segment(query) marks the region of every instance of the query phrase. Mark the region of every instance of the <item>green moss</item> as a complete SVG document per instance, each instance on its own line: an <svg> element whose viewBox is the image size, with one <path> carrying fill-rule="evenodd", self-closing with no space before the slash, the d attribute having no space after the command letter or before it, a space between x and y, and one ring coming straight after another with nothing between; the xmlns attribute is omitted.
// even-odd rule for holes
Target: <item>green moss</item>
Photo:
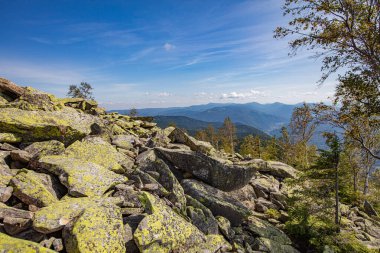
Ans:
<svg viewBox="0 0 380 253"><path fill-rule="evenodd" d="M272 208L269 209L264 213L267 214L269 218L272 218L278 220L281 216L280 212L278 210L274 209L270 209Z"/></svg>
<svg viewBox="0 0 380 253"><path fill-rule="evenodd" d="M5 234L0 232L0 250L1 252L14 253L54 253L55 251L45 248L38 244L33 242L15 238L9 236Z"/></svg>

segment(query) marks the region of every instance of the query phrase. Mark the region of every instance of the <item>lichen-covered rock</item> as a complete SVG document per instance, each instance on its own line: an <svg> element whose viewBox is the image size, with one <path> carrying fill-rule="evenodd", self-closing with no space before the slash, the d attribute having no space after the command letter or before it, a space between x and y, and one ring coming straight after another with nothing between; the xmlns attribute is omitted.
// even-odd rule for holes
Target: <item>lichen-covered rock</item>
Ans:
<svg viewBox="0 0 380 253"><path fill-rule="evenodd" d="M158 176L155 180L166 189L170 194L166 197L180 209L184 211L186 204L186 200L184 192L180 184L168 166L162 159L157 158L153 155L146 154L146 158L144 160L142 159L139 160L139 169L147 173L152 172L156 172ZM154 152L153 150L147 152Z"/></svg>
<svg viewBox="0 0 380 253"><path fill-rule="evenodd" d="M120 198L68 198L67 199L56 202L35 212L35 216L33 222L33 226L35 230L44 233L50 233L61 230L64 226L77 217L87 208L93 207L106 206L113 206L120 203Z"/></svg>
<svg viewBox="0 0 380 253"><path fill-rule="evenodd" d="M39 163L42 168L58 176L62 184L67 187L70 195L79 197L86 196L101 196L110 188L117 184L127 181L126 177L115 173L97 164L73 158L68 158L64 156L47 156L40 159Z"/></svg>
<svg viewBox="0 0 380 253"><path fill-rule="evenodd" d="M253 211L255 208L255 203L254 201L257 197L255 191L250 183L245 186L244 187L234 191L228 192L229 195L239 201L245 206L251 210Z"/></svg>
<svg viewBox="0 0 380 253"><path fill-rule="evenodd" d="M214 252L229 244L219 237L214 238L212 237L208 238L192 224L188 222L159 200L148 193L144 192L141 197L143 202L145 203L146 209L150 214L141 221L134 233L134 238L136 243L139 248L140 252Z"/></svg>
<svg viewBox="0 0 380 253"><path fill-rule="evenodd" d="M370 216L378 216L378 214L371 204L366 200L364 202L364 209L365 213L369 215Z"/></svg>
<svg viewBox="0 0 380 253"><path fill-rule="evenodd" d="M39 173L30 170L22 169L16 176L12 178L11 183L13 187L14 191L14 195L26 204L30 205L34 205L38 207L48 206L50 204L58 201L57 196L53 188L53 184L50 175Z"/></svg>
<svg viewBox="0 0 380 253"><path fill-rule="evenodd" d="M250 182L250 186L251 184L253 188L257 197L267 198L269 197L271 192L279 192L280 190L280 183L273 176L259 175L258 177L253 179Z"/></svg>
<svg viewBox="0 0 380 253"><path fill-rule="evenodd" d="M32 221L31 219L27 219L10 217L5 217L3 221L5 231L10 235L14 235L19 233L31 227L32 223Z"/></svg>
<svg viewBox="0 0 380 253"><path fill-rule="evenodd" d="M63 155L69 158L74 158L79 159L85 161L90 161L93 163L100 165L109 170L119 173L123 173L132 168L134 163L132 159L127 156L120 153L110 144L99 137L90 137L92 138L87 138L82 141L77 141L68 147L65 151Z"/></svg>
<svg viewBox="0 0 380 253"><path fill-rule="evenodd" d="M32 156L26 151L22 150L15 150L11 151L11 154L10 154L13 161L18 161L23 163L27 163L31 160Z"/></svg>
<svg viewBox="0 0 380 253"><path fill-rule="evenodd" d="M119 148L121 148L129 150L133 148L135 147L133 146L139 143L138 137L131 135L116 135L112 137L112 144L118 147Z"/></svg>
<svg viewBox="0 0 380 253"><path fill-rule="evenodd" d="M9 199L12 195L13 191L13 187L9 186L7 187L0 187L0 202L4 202L3 203L9 200ZM0 176L1 178L1 174Z"/></svg>
<svg viewBox="0 0 380 253"><path fill-rule="evenodd" d="M0 78L0 93L5 96L13 100L18 98L21 96L25 93L25 88L23 88L8 80L4 78Z"/></svg>
<svg viewBox="0 0 380 253"><path fill-rule="evenodd" d="M30 241L19 239L12 237L0 232L0 252L15 253L54 253L55 251L45 248L38 244Z"/></svg>
<svg viewBox="0 0 380 253"><path fill-rule="evenodd" d="M99 121L98 119L90 115L79 112L71 108L66 108L56 111L28 111L15 108L0 108L0 132L11 133L16 134L24 142L30 142L50 140L59 140L65 143L71 143L74 141L82 138L91 132L91 125Z"/></svg>
<svg viewBox="0 0 380 253"><path fill-rule="evenodd" d="M186 196L187 207L186 210L187 215L191 220L192 224L194 225L206 235L211 234L219 234L218 226L218 222L217 221L210 210L198 201L187 195Z"/></svg>
<svg viewBox="0 0 380 253"><path fill-rule="evenodd" d="M292 243L288 236L282 231L265 221L255 217L251 216L247 225L246 229L253 235L257 237L260 237L267 238L280 244L285 245L291 245Z"/></svg>
<svg viewBox="0 0 380 253"><path fill-rule="evenodd" d="M13 177L12 172L9 167L5 160L9 158L10 156L10 152L8 151L0 151L0 187L6 187L9 183L12 178Z"/></svg>
<svg viewBox="0 0 380 253"><path fill-rule="evenodd" d="M32 219L33 217L33 213L29 211L19 209L7 206L6 204L2 203L0 203L0 219L4 219L6 217L18 218L27 219Z"/></svg>
<svg viewBox="0 0 380 253"><path fill-rule="evenodd" d="M163 157L182 170L189 172L199 179L219 189L226 191L230 191L238 189L246 185L250 181L256 170L256 166L244 166L227 164L226 160L224 164L221 159L215 159L201 153L192 151L161 148L155 148Z"/></svg>
<svg viewBox="0 0 380 253"><path fill-rule="evenodd" d="M22 141L22 139L20 135L12 133L0 133L0 143L18 143Z"/></svg>
<svg viewBox="0 0 380 253"><path fill-rule="evenodd" d="M58 155L64 152L65 148L64 144L61 142L54 140L50 140L52 141L36 142L35 142L23 149L26 151L34 158L32 159L38 159L42 157L43 156L54 155Z"/></svg>
<svg viewBox="0 0 380 253"><path fill-rule="evenodd" d="M235 226L240 225L243 220L247 219L251 212L250 210L243 205L238 201L230 196L226 193L196 180L186 179L181 182L181 183L186 194L189 195L200 202L205 206L211 210L214 216L223 216L227 218Z"/></svg>
<svg viewBox="0 0 380 253"><path fill-rule="evenodd" d="M283 178L293 178L297 177L297 170L290 166L286 164L276 161L267 161L266 164L266 166L263 166L259 167L259 171L265 173L267 173L274 176L274 177Z"/></svg>
<svg viewBox="0 0 380 253"><path fill-rule="evenodd" d="M231 238L232 231L231 228L231 224L229 220L222 216L217 216L216 218L218 225L219 229L223 235L227 238Z"/></svg>
<svg viewBox="0 0 380 253"><path fill-rule="evenodd" d="M63 235L65 246L67 252L87 252L91 253L114 252L125 252L126 250L124 242L125 233L120 208L116 206L102 206L98 207L92 206L86 208L82 214L66 226L64 230Z"/></svg>
<svg viewBox="0 0 380 253"><path fill-rule="evenodd" d="M276 253L299 253L299 251L294 248L290 245L284 245L277 242L269 239L268 238L258 237L260 238L255 238L255 241L253 246L253 250L256 250L261 252Z"/></svg>
<svg viewBox="0 0 380 253"><path fill-rule="evenodd" d="M194 151L198 151L207 154L211 153L215 153L215 149L214 148L209 142L199 141L193 137L190 136L180 129L179 128L175 128L169 135L168 137L170 138L172 142L184 144Z"/></svg>

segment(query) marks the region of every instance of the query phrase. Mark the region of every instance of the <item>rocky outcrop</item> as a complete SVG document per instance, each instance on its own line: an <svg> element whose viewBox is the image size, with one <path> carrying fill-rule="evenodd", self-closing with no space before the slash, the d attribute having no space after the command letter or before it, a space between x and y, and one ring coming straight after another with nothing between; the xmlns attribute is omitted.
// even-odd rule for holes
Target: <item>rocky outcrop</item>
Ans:
<svg viewBox="0 0 380 253"><path fill-rule="evenodd" d="M52 140L58 140L64 143L71 143L82 138L91 133L91 125L99 121L93 116L77 112L75 109L67 108L57 111L28 111L15 108L0 108L0 128L3 133L9 133L13 134L23 142L30 142Z"/></svg>
<svg viewBox="0 0 380 253"><path fill-rule="evenodd" d="M242 166L238 164L232 164L229 160L217 159L208 156L202 153L186 150L159 148L156 149L162 157L178 168L182 170L190 173L199 179L215 187L224 191L229 191L241 188L249 182L256 170L256 166Z"/></svg>
<svg viewBox="0 0 380 253"><path fill-rule="evenodd" d="M51 95L29 88L20 87L0 78L0 252L186 252L190 253L207 252L251 252L294 253L298 252L282 229L287 218L287 198L289 194L285 179L297 177L297 170L284 164L256 159L245 159L238 154L230 155L217 151L208 143L199 141L176 128L159 129L149 118L135 118L115 113L107 113L94 102L83 99L59 99ZM369 247L375 248L380 245L380 226L375 215L367 206L366 211L370 216L358 209L347 207L342 221L348 224L343 228L352 232Z"/></svg>
<svg viewBox="0 0 380 253"><path fill-rule="evenodd" d="M62 184L67 187L68 191L71 196L81 197L86 196L101 196L110 188L118 184L123 183L128 180L126 176L119 175L97 164L74 158L69 158L62 156L47 156L39 159L40 167L44 169L52 174L57 176Z"/></svg>
<svg viewBox="0 0 380 253"><path fill-rule="evenodd" d="M209 238L205 235L196 227L189 223L161 202L148 193L142 193L141 198L149 214L149 215L142 220L134 233L135 241L141 252L216 252L222 248L227 249L232 247L221 236L209 237Z"/></svg>
<svg viewBox="0 0 380 253"><path fill-rule="evenodd" d="M243 205L238 201L228 195L228 194L210 186L195 180L191 180L187 179L182 181L182 185L186 194L197 200L205 206L211 210L215 217L219 215L226 217L235 226L240 224L250 215L250 211Z"/></svg>

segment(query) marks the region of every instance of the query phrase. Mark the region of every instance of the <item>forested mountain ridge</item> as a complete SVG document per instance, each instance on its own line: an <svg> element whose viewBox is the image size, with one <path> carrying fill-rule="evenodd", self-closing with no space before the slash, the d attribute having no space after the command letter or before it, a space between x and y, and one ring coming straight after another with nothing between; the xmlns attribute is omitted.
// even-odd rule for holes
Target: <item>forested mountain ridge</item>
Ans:
<svg viewBox="0 0 380 253"><path fill-rule="evenodd" d="M298 106L298 104L290 105L279 103L263 104L252 102L253 103L241 104L218 104L212 103L204 105L198 105L187 107L161 108L154 108L138 109L138 115L145 116L183 116L207 122L223 122L226 117L230 117L233 122L251 126L267 133L281 128L281 126L288 124L291 115L294 108ZM130 110L111 110L123 114L128 114Z"/></svg>

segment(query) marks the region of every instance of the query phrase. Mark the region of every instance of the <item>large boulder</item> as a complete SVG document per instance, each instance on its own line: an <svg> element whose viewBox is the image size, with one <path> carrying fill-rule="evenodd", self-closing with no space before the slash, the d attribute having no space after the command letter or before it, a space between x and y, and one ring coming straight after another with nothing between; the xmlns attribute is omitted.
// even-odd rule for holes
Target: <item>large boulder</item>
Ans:
<svg viewBox="0 0 380 253"><path fill-rule="evenodd" d="M21 87L6 79L2 78L0 78L0 97L5 97L7 100L11 101L16 99L23 95L25 93L25 89Z"/></svg>
<svg viewBox="0 0 380 253"><path fill-rule="evenodd" d="M185 144L186 146L190 147L191 150L196 151L197 151L208 154L208 153L212 153L216 152L212 145L208 142L200 141L192 137L187 134L182 130L178 128L175 128L169 135L168 137L170 138L172 142L177 143Z"/></svg>
<svg viewBox="0 0 380 253"><path fill-rule="evenodd" d="M6 187L9 183L13 176L11 170L6 162L6 160L10 158L10 152L8 151L0 151L0 187Z"/></svg>
<svg viewBox="0 0 380 253"><path fill-rule="evenodd" d="M64 156L46 156L39 160L40 167L59 177L61 183L68 188L68 191L71 196L81 197L86 196L101 196L109 189L117 184L122 183L128 180L126 176L119 175L107 169L100 165L74 158L68 158Z"/></svg>
<svg viewBox="0 0 380 253"><path fill-rule="evenodd" d="M98 207L92 206L86 208L83 213L72 222L67 225L64 230L63 235L65 246L67 252L91 252L95 253L108 252L125 252L126 250L124 242L125 233L123 225L122 217L120 208L116 206L102 206Z"/></svg>
<svg viewBox="0 0 380 253"><path fill-rule="evenodd" d="M238 201L230 196L226 193L196 180L186 179L181 182L181 183L186 194L197 200L205 206L211 210L214 216L223 216L229 220L233 226L237 226L241 224L251 213L251 211Z"/></svg>
<svg viewBox="0 0 380 253"><path fill-rule="evenodd" d="M284 245L282 244L267 238L261 237L257 238L255 238L255 241L252 247L252 249L260 252L277 253L298 253L300 252L290 245Z"/></svg>
<svg viewBox="0 0 380 253"><path fill-rule="evenodd" d="M35 230L44 233L52 233L60 230L67 224L82 214L85 209L103 206L109 207L110 206L116 208L115 204L120 204L120 198L86 198L68 198L55 203L41 209L36 212L33 221L33 226Z"/></svg>
<svg viewBox="0 0 380 253"><path fill-rule="evenodd" d="M70 108L65 108L61 110L53 111L28 111L15 108L0 108L0 132L16 134L23 142L30 142L50 140L59 140L65 143L71 143L91 133L91 125L95 123L99 123L99 119L90 115L78 112L77 110Z"/></svg>
<svg viewBox="0 0 380 253"><path fill-rule="evenodd" d="M56 251L48 249L44 247L37 243L12 237L0 232L0 252L8 253L55 253Z"/></svg>
<svg viewBox="0 0 380 253"><path fill-rule="evenodd" d="M32 159L38 159L42 157L43 156L53 155L57 155L61 154L65 151L65 147L63 143L55 140L50 140L52 141L35 142L23 149L27 152L32 156Z"/></svg>
<svg viewBox="0 0 380 253"><path fill-rule="evenodd" d="M11 185L14 189L13 194L18 198L26 204L40 207L46 206L59 200L53 188L53 182L50 175L39 173L30 170L22 169L16 176L11 179Z"/></svg>
<svg viewBox="0 0 380 253"><path fill-rule="evenodd" d="M29 211L24 210L12 207L10 207L3 203L0 203L0 219L9 218L15 218L28 219L32 219L33 217L33 213Z"/></svg>
<svg viewBox="0 0 380 253"><path fill-rule="evenodd" d="M191 220L192 224L194 225L205 234L219 234L218 223L218 222L210 210L201 203L198 201L187 195L186 197L187 205L186 211L187 215Z"/></svg>
<svg viewBox="0 0 380 253"><path fill-rule="evenodd" d="M142 252L215 252L223 247L230 248L229 244L220 236L216 235L208 236L205 235L193 225L177 214L170 208L164 204L161 200L157 199L151 194L144 192L141 196L141 200L144 202L146 210L149 214L139 224L134 234L134 239L141 253Z"/></svg>
<svg viewBox="0 0 380 253"><path fill-rule="evenodd" d="M258 171L272 175L275 177L284 179L285 178L296 178L297 176L297 170L292 167L289 165L276 161L267 161L266 164L266 166L260 166Z"/></svg>
<svg viewBox="0 0 380 253"><path fill-rule="evenodd" d="M378 216L378 214L372 205L366 200L364 202L364 209L365 213L369 215L370 216Z"/></svg>
<svg viewBox="0 0 380 253"><path fill-rule="evenodd" d="M98 137L85 138L85 139L81 141L77 141L68 147L65 151L63 155L69 158L73 158L78 159L85 161L90 161L103 167L109 170L119 173L123 173L132 168L134 161L130 158L124 154L120 153L109 143Z"/></svg>
<svg viewBox="0 0 380 253"><path fill-rule="evenodd" d="M139 155L138 168L146 173L155 174L151 172L155 172L157 176L156 176L155 180L166 189L170 193L167 197L170 201L180 209L184 210L186 206L186 200L184 192L179 182L172 172L167 164L161 159L156 157L153 150L151 150Z"/></svg>
<svg viewBox="0 0 380 253"><path fill-rule="evenodd" d="M232 191L243 187L250 181L256 170L256 167L251 165L247 166L235 165L229 164L227 160L217 159L213 158L201 153L187 150L183 150L160 148L155 148L163 158L168 160L179 169L189 172L199 179L215 187L224 191Z"/></svg>
<svg viewBox="0 0 380 253"><path fill-rule="evenodd" d="M267 238L278 243L282 245L291 245L292 243L290 239L284 232L267 222L251 215L245 229L250 232L253 236L258 237Z"/></svg>

